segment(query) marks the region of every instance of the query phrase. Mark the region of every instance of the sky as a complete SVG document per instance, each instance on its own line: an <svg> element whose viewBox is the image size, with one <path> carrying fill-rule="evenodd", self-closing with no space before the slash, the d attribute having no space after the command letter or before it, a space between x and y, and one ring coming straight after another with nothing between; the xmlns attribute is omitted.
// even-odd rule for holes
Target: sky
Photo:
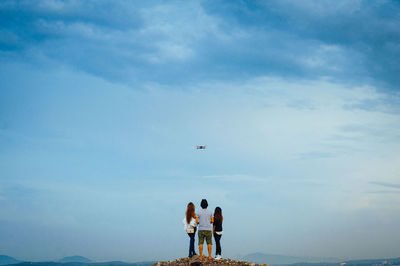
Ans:
<svg viewBox="0 0 400 266"><path fill-rule="evenodd" d="M290 0L252 1L60 1L56 0L20 1L3 0L0 6L0 253L30 261L57 260L65 256L81 255L96 261L122 260L127 261L166 260L187 256L189 239L181 224L187 205L191 200L199 208L201 199L207 198L211 212L219 205L224 215L222 257L238 258L253 252L298 256L352 258L400 257L400 249L400 105L400 3L396 1L327 1ZM207 145L207 150L196 150L195 145Z"/></svg>

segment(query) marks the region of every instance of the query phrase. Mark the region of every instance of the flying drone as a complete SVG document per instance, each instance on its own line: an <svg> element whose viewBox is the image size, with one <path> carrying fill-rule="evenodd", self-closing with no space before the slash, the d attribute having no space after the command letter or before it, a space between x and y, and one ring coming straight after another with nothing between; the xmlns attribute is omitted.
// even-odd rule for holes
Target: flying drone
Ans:
<svg viewBox="0 0 400 266"><path fill-rule="evenodd" d="M207 146L205 145L198 145L197 144L196 149L201 149L199 150L206 149Z"/></svg>

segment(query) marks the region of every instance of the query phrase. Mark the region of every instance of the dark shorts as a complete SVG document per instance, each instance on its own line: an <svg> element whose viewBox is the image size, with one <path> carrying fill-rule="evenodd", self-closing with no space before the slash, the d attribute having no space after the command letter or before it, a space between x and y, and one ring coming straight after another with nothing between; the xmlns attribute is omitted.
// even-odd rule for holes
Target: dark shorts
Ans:
<svg viewBox="0 0 400 266"><path fill-rule="evenodd" d="M209 230L199 230L198 233L199 245L203 245L204 241L204 237L206 239L206 243L209 245L212 245L212 232Z"/></svg>

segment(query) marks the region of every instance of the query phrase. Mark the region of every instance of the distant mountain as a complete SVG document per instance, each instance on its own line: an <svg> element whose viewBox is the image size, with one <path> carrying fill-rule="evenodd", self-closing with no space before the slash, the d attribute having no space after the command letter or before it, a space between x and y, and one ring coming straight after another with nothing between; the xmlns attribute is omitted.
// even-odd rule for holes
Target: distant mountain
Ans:
<svg viewBox="0 0 400 266"><path fill-rule="evenodd" d="M341 260L342 259L334 258L328 258L306 257L302 257L290 256L271 254L257 253L253 253L247 255L242 258L242 260L253 262L261 264L289 264L302 263L300 262L307 263L317 263L322 262L329 263L340 262Z"/></svg>
<svg viewBox="0 0 400 266"><path fill-rule="evenodd" d="M82 262L67 262L63 263L57 262L25 262L18 264L12 265L15 266L146 266L155 263L154 261L147 262L143 262L129 263L118 261L113 261L109 262L92 262L88 263Z"/></svg>
<svg viewBox="0 0 400 266"><path fill-rule="evenodd" d="M19 261L12 257L4 255L0 255L0 265L4 265L15 264L22 262L20 261Z"/></svg>
<svg viewBox="0 0 400 266"><path fill-rule="evenodd" d="M93 262L89 259L85 257L76 255L75 256L71 256L65 257L59 260L58 262L63 263L77 262L82 263L89 263Z"/></svg>

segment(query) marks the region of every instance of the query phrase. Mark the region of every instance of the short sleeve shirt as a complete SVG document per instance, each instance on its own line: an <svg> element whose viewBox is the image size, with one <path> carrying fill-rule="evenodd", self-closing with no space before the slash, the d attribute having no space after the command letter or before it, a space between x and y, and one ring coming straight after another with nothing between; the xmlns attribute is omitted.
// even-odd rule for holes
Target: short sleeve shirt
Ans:
<svg viewBox="0 0 400 266"><path fill-rule="evenodd" d="M210 212L206 209L202 209L198 211L197 212L196 214L199 219L198 230L207 230L212 231L211 218L213 217L211 212Z"/></svg>

